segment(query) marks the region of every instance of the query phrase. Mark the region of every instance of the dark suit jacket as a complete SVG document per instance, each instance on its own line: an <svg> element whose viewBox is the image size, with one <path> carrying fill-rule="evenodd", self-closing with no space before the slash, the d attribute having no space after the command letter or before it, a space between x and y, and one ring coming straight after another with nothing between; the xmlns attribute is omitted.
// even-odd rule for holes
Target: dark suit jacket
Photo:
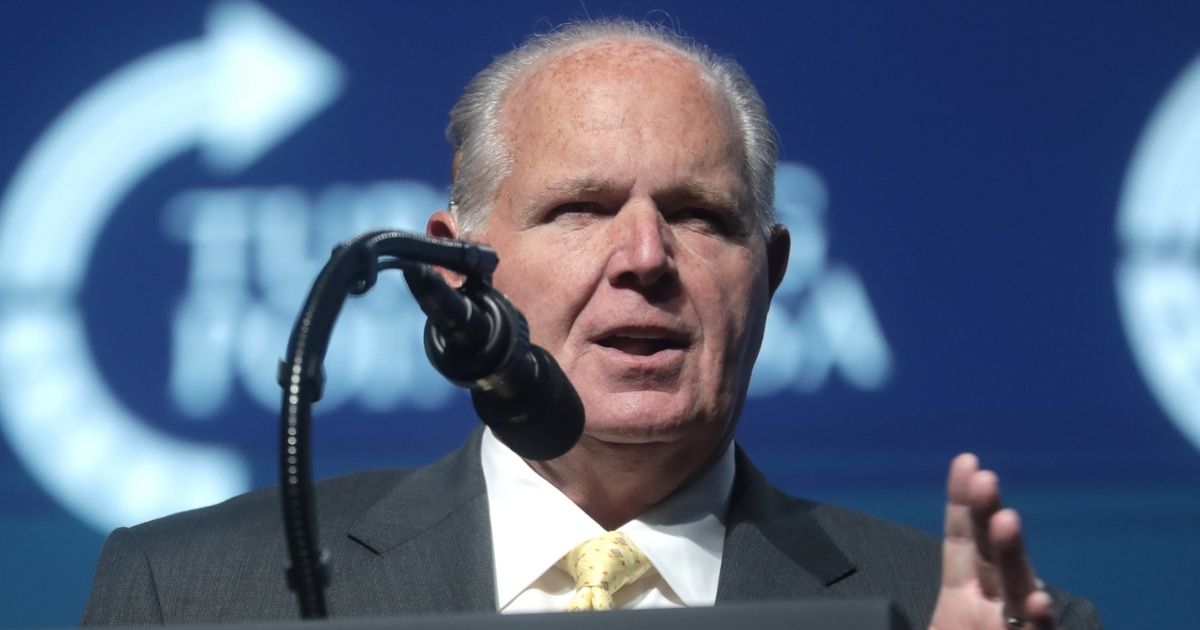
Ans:
<svg viewBox="0 0 1200 630"><path fill-rule="evenodd" d="M317 486L321 542L332 556L333 574L327 598L331 617L486 611L496 610L487 498L479 460L479 435L477 431L467 445L426 469L363 472L326 480ZM286 555L277 491L267 490L240 496L217 505L114 531L104 547L83 621L87 624L210 622L299 618L296 600L285 584ZM927 534L852 511L788 497L770 485L739 449L717 599L721 602L809 597L886 597L899 605L914 629L927 627L939 586L940 542ZM1055 592L1062 628L1100 628L1090 604Z"/></svg>

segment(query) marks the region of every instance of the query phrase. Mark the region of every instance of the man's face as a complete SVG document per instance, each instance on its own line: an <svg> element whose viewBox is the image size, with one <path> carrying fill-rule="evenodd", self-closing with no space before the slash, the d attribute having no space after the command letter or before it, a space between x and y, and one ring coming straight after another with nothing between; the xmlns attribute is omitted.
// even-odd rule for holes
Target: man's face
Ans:
<svg viewBox="0 0 1200 630"><path fill-rule="evenodd" d="M740 409L761 338L769 297L766 244L750 221L741 171L742 149L727 105L686 59L650 44L617 41L586 46L548 63L522 84L509 99L502 120L514 167L499 188L492 212L478 238L496 248L501 260L494 282L528 318L533 341L553 354L579 391L586 410L586 436L615 443L672 442L703 459L728 439Z"/></svg>

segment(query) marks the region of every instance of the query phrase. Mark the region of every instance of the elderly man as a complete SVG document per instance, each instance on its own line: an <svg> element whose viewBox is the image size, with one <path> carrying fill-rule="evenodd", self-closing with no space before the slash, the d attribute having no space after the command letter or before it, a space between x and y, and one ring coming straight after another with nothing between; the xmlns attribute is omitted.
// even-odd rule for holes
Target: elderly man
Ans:
<svg viewBox="0 0 1200 630"><path fill-rule="evenodd" d="M429 234L478 240L494 247L502 259L494 282L528 317L534 342L551 351L574 383L586 408L585 436L573 450L553 461L527 463L485 431L453 455L424 470L363 473L325 482L318 490L322 528L335 565L329 605L334 615L483 610L515 611L709 605L723 601L801 597L887 597L897 602L914 627L971 629L1099 627L1090 605L1044 588L1024 554L1016 512L1001 508L996 477L965 454L951 464L945 541L849 511L786 497L768 484L732 442L763 332L768 303L788 263L789 233L774 221L772 195L776 147L760 98L738 65L658 28L618 21L582 23L531 40L479 73L454 108L449 133L456 151L451 208L430 218ZM281 580L284 558L274 494L259 493L114 533L102 556L84 622L214 621L295 616L294 601ZM595 562L592 552L624 560L607 578L589 583L579 573Z"/></svg>

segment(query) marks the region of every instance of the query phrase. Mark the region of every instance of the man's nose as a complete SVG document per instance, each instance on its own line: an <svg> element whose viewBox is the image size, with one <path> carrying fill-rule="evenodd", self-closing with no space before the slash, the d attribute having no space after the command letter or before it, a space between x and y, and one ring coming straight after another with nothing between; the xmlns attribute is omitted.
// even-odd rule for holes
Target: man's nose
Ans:
<svg viewBox="0 0 1200 630"><path fill-rule="evenodd" d="M622 208L612 226L615 240L613 256L611 260L611 279L614 283L628 286L653 287L675 273L674 247L673 236L668 225L656 207L648 203L636 203Z"/></svg>

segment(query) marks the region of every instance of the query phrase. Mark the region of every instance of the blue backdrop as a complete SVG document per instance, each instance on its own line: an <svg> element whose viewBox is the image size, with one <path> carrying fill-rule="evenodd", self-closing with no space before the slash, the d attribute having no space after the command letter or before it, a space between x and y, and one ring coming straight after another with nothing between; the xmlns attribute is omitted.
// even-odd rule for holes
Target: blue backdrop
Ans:
<svg viewBox="0 0 1200 630"><path fill-rule="evenodd" d="M776 302L738 438L771 478L794 494L839 502L935 531L940 527L944 469L953 453L972 449L1001 474L1009 501L1023 510L1036 563L1044 578L1095 600L1109 627L1174 627L1190 618L1200 539L1200 136L1200 4L1181 0L1141 7L1128 3L705 3L670 0L478 3L129 1L108 3L0 3L0 554L9 569L0 597L0 625L73 625L86 598L96 556L107 530L274 482L277 397L273 368L304 293L335 242L371 227L421 229L428 214L444 205L451 153L441 136L448 109L472 74L528 34L572 18L617 14L672 23L744 64L763 94L782 141L779 210L796 235L789 278ZM316 424L318 474L428 462L458 445L474 422L464 396L432 374L419 350L420 317L394 277L346 309L327 364L331 381Z"/></svg>

